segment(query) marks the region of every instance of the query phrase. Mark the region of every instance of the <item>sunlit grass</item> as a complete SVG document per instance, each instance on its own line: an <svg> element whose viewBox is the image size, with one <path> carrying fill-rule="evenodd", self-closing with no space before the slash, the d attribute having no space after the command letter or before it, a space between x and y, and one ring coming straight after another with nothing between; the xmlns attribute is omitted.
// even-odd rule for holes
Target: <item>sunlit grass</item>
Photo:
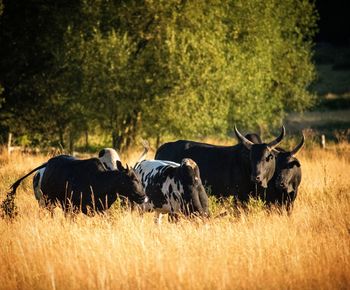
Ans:
<svg viewBox="0 0 350 290"><path fill-rule="evenodd" d="M234 214L229 202L219 203L211 200L212 219L205 222L182 220L176 224L168 223L165 218L163 224L156 226L153 221L153 214L149 213L142 216L114 206L109 214L90 218L80 214L73 220L65 217L58 208L52 218L46 211L39 208L32 191L30 177L18 190L17 201L19 216L12 222L0 219L0 289L198 289L311 289L345 289L350 287L350 164L349 145L344 143L325 150L315 149L302 151L299 157L302 163L303 179L293 212L289 217L286 213L265 212L259 204L252 204L247 213L242 211L240 215ZM47 160L47 156L30 156L15 154L9 158L4 153L0 157L0 198L3 199L11 183L26 172ZM125 161L134 162L142 151L136 150L125 155ZM214 218L221 212L227 211L226 215Z"/></svg>

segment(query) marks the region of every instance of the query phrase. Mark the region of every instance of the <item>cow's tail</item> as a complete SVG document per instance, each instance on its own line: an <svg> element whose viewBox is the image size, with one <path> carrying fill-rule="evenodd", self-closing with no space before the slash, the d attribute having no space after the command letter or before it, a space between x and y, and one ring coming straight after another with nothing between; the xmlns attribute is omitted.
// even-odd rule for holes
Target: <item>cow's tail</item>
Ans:
<svg viewBox="0 0 350 290"><path fill-rule="evenodd" d="M16 191L21 182L27 177L38 170L43 168L47 166L47 162L43 164L34 169L24 176L19 179L11 185L10 189L11 191L7 193L7 195L4 201L2 202L1 207L2 211L1 216L5 216L10 218L14 218L17 214L16 206L15 205L14 201L16 193Z"/></svg>
<svg viewBox="0 0 350 290"><path fill-rule="evenodd" d="M144 148L143 152L142 153L138 159L138 160L136 164L141 162L142 161L143 161L149 150L149 145L148 141L144 140L142 140L142 144Z"/></svg>
<svg viewBox="0 0 350 290"><path fill-rule="evenodd" d="M23 180L30 175L38 170L43 168L46 167L47 163L47 162L37 167L24 176L19 179L11 185L10 189L12 189L13 194L15 194L18 187Z"/></svg>

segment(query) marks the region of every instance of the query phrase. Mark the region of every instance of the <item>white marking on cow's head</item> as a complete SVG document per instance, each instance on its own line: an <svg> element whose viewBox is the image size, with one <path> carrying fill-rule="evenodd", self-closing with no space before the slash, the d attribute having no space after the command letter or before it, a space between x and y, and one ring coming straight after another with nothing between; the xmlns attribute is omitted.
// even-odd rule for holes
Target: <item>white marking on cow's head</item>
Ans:
<svg viewBox="0 0 350 290"><path fill-rule="evenodd" d="M181 163L181 165L185 165L190 167L194 170L196 169L197 165L193 160L188 158L184 158Z"/></svg>
<svg viewBox="0 0 350 290"><path fill-rule="evenodd" d="M99 153L99 158L102 163L106 166L106 169L111 170L117 170L117 161L120 161L120 158L118 154L115 149L111 148L103 148Z"/></svg>

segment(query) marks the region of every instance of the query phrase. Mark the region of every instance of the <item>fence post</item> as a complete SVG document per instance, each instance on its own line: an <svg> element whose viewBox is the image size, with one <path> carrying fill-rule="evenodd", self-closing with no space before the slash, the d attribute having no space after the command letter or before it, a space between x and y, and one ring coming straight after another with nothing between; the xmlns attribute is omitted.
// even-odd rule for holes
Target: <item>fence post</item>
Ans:
<svg viewBox="0 0 350 290"><path fill-rule="evenodd" d="M321 137L321 146L324 150L326 147L326 139L324 134L322 134Z"/></svg>
<svg viewBox="0 0 350 290"><path fill-rule="evenodd" d="M11 147L12 137L12 133L9 132L8 137L8 144L7 145L8 155L10 155L11 151Z"/></svg>

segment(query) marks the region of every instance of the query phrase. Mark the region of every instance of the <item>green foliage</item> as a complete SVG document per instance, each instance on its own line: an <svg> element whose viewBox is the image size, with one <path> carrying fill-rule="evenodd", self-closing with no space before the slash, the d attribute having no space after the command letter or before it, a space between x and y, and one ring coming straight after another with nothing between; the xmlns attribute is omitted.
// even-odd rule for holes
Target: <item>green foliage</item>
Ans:
<svg viewBox="0 0 350 290"><path fill-rule="evenodd" d="M228 215L235 216L237 215L240 209L235 206L234 197L232 196L225 198L218 198L214 196L211 196L209 192L207 191L209 203L209 210L211 217L216 218L223 217Z"/></svg>
<svg viewBox="0 0 350 290"><path fill-rule="evenodd" d="M247 205L247 212L252 216L262 214L266 213L265 212L265 203L260 198L256 199L255 198L251 198L250 197L249 202Z"/></svg>
<svg viewBox="0 0 350 290"><path fill-rule="evenodd" d="M30 45L21 39L17 53L25 62L39 54L39 64L37 72L26 70L26 77L17 83L13 80L20 74L19 70L7 72L6 68L17 63L8 60L2 62L2 73L6 90L11 92L3 111L10 114L5 124L19 127L26 121L25 131L43 134L47 139L58 138L62 145L68 138L72 144L82 133L98 128L112 136L114 146L127 147L139 136L158 139L165 135L192 138L210 135L225 135L232 131L234 123L251 130L256 127L265 128L279 124L285 112L305 109L313 103L313 97L307 89L314 76L314 69L311 59L311 38L315 31L316 19L314 5L307 0L288 0L283 2L276 0L194 1L131 1L83 0L67 9L56 6L51 2L40 4L33 0L31 4L37 7L41 18L38 25L47 24L46 28L41 30L38 39L34 42L35 52L25 50ZM6 29L11 30L12 24L21 24L21 20L7 14L5 3ZM13 34L1 35L3 39L10 40L9 36L17 38L13 27ZM10 56L15 56L9 46L4 51ZM29 34L34 39L35 34L28 26ZM45 130L40 131L43 118Z"/></svg>

